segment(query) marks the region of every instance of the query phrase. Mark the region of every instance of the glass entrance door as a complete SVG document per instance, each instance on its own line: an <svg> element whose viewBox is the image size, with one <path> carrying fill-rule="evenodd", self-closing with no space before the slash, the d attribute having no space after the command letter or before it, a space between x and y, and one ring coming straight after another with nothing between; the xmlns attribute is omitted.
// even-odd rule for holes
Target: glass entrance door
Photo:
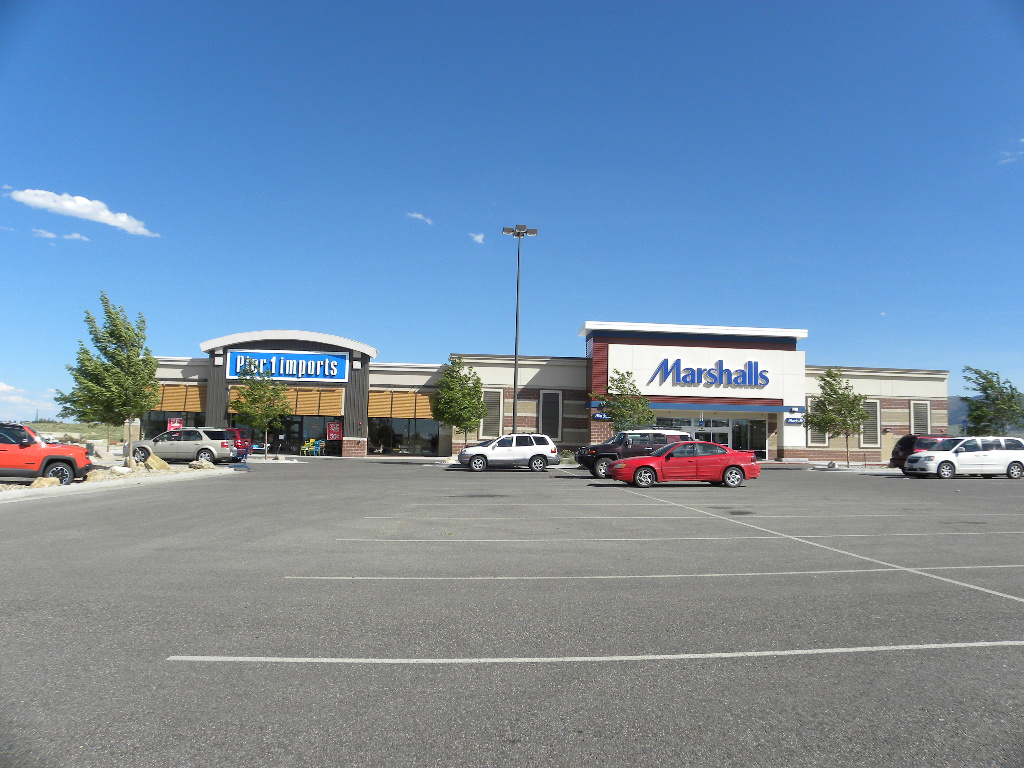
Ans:
<svg viewBox="0 0 1024 768"><path fill-rule="evenodd" d="M711 442L730 447L730 419L705 419L703 423L697 422L694 428L694 440Z"/></svg>
<svg viewBox="0 0 1024 768"><path fill-rule="evenodd" d="M694 439L700 441L705 441L714 443L729 447L729 442L730 432L728 428L714 428L707 427L703 428L697 428L694 433Z"/></svg>

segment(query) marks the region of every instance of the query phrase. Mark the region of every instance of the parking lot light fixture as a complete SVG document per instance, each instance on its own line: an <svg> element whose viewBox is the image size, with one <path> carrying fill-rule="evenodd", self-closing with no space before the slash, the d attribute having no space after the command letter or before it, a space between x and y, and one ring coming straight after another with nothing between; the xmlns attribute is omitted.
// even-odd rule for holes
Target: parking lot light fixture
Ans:
<svg viewBox="0 0 1024 768"><path fill-rule="evenodd" d="M510 235L517 239L517 267L516 292L515 341L513 385L513 403L512 432L516 434L518 426L518 369L519 347L520 311L521 244L523 237L538 235L538 229L530 229L525 225L517 225L513 227L503 227L502 234Z"/></svg>

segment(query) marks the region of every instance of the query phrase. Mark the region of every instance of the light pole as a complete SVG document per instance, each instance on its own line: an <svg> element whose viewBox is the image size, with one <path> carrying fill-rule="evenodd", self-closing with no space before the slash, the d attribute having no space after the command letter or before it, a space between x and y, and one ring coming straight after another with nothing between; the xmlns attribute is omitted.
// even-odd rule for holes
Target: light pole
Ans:
<svg viewBox="0 0 1024 768"><path fill-rule="evenodd" d="M518 370L519 348L520 304L520 286L521 264L520 255L523 236L537 236L538 229L529 229L524 225L517 225L513 228L504 226L502 233L506 235L510 235L517 239L517 264L516 297L515 346L513 389L513 405L512 432L516 434L518 425Z"/></svg>

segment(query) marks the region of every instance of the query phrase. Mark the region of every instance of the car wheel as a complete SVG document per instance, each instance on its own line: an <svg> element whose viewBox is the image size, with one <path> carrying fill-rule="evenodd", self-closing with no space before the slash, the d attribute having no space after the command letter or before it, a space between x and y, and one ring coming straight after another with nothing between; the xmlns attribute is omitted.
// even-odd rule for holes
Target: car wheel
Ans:
<svg viewBox="0 0 1024 768"><path fill-rule="evenodd" d="M213 464L214 460L214 454L211 450L207 449L200 449L196 455L196 461L207 461Z"/></svg>
<svg viewBox="0 0 1024 768"><path fill-rule="evenodd" d="M58 479L61 485L68 485L74 480L74 470L72 466L66 462L58 461L49 465L45 471L44 476Z"/></svg>
<svg viewBox="0 0 1024 768"><path fill-rule="evenodd" d="M726 487L735 488L743 485L745 478L744 472L741 468L734 466L726 468L723 474L722 482Z"/></svg>
<svg viewBox="0 0 1024 768"><path fill-rule="evenodd" d="M132 450L132 457L137 463L144 464L150 455L150 451L144 447L137 447Z"/></svg>
<svg viewBox="0 0 1024 768"><path fill-rule="evenodd" d="M936 471L937 477L941 479L952 479L956 474L955 466L951 462L945 461L939 464Z"/></svg>
<svg viewBox="0 0 1024 768"><path fill-rule="evenodd" d="M536 455L531 458L528 465L531 471L538 472L546 470L547 466L547 462L544 456Z"/></svg>
<svg viewBox="0 0 1024 768"><path fill-rule="evenodd" d="M487 461L485 457L481 455L474 455L470 459L468 463L470 470L477 472L483 471L487 466Z"/></svg>
<svg viewBox="0 0 1024 768"><path fill-rule="evenodd" d="M601 458L596 460L591 470L591 474L596 478L601 479L606 479L608 475L608 468L611 464L611 460L607 458Z"/></svg>
<svg viewBox="0 0 1024 768"><path fill-rule="evenodd" d="M1024 474L1024 465L1017 461L1009 463L1006 474L1009 479L1020 479Z"/></svg>
<svg viewBox="0 0 1024 768"><path fill-rule="evenodd" d="M633 480L633 485L637 487L644 488L650 487L658 481L654 469L648 466L644 466L636 470Z"/></svg>

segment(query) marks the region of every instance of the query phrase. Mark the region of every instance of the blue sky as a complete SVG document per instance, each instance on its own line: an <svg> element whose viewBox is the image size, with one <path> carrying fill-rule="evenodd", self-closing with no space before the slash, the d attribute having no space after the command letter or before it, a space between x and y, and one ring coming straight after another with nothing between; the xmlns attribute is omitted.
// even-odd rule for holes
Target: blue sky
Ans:
<svg viewBox="0 0 1024 768"><path fill-rule="evenodd" d="M67 388L86 309L98 314L101 289L133 316L143 312L155 355L198 356L201 341L236 332L288 328L342 335L380 349L379 362L444 363L448 354L513 352L516 244L500 228L524 223L541 233L523 242L521 355L584 355L578 329L586 320L805 328L809 364L949 369L951 395L963 392L963 365L996 370L1022 388L1020 248L1024 240L1024 8L1007 0L900 2L261 2L165 3L0 1L0 279L8 297L0 337L0 419L54 415L49 390Z"/></svg>

